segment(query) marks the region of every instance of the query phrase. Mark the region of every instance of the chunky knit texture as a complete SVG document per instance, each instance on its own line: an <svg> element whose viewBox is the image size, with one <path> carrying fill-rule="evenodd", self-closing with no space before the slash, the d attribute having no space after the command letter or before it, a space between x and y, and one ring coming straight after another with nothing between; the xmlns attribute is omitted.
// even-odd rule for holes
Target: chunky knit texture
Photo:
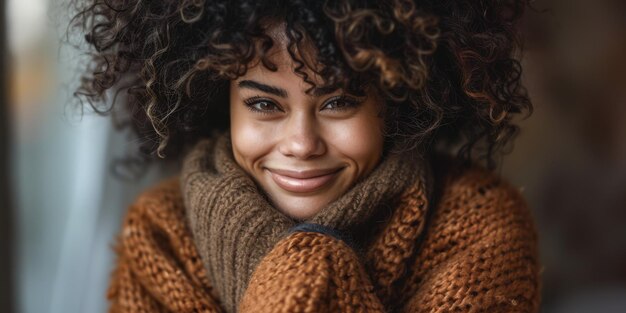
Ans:
<svg viewBox="0 0 626 313"><path fill-rule="evenodd" d="M236 162L233 155L229 131L202 140L188 153L184 161L181 176L181 188L190 225L200 256L208 270L207 274L221 300L227 312L235 312L251 276L259 261L279 240L290 232L300 221L293 220L274 208L250 177ZM342 233L341 237L353 237L364 241L359 229L370 227L379 211L390 210L392 201L398 198L410 184L420 189L433 184L427 183L426 162L414 153L406 152L401 154L386 154L376 168L344 194L325 206L320 211L304 222L335 230L329 233Z"/></svg>
<svg viewBox="0 0 626 313"><path fill-rule="evenodd" d="M343 241L332 236L318 232L296 231L278 236L278 241L263 254L255 267L237 308L239 312L537 312L539 303L539 270L535 230L531 216L519 191L486 170L479 168L461 168L448 161L439 161L433 174L437 178L433 200L419 184L409 184L393 202L393 210L379 216L383 221L360 231L372 234L361 256ZM112 312L229 312L202 262L198 247L203 242L194 236L187 214L179 176L163 182L142 194L129 209L117 247L118 260L109 291ZM225 270L225 277L234 274Z"/></svg>

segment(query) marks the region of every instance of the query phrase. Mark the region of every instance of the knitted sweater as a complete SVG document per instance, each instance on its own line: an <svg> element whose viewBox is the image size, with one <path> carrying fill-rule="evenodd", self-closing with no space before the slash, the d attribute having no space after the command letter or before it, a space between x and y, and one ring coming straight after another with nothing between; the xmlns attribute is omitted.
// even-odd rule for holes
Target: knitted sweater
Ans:
<svg viewBox="0 0 626 313"><path fill-rule="evenodd" d="M490 172L478 167L464 168L445 162L436 169L435 197L430 202L421 190L409 189L404 192L395 209L373 232L374 236L363 258L359 258L349 245L334 236L317 232L294 232L279 241L257 266L238 308L238 312L531 312L538 312L540 285L536 235L531 215L519 191ZM143 193L128 210L116 250L118 258L108 294L111 303L110 312L225 312L204 268L191 234L177 177L165 181Z"/></svg>

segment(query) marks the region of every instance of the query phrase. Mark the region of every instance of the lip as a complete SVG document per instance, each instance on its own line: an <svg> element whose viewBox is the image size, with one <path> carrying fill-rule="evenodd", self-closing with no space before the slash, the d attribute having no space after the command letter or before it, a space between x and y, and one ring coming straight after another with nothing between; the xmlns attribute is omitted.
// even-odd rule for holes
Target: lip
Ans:
<svg viewBox="0 0 626 313"><path fill-rule="evenodd" d="M326 169L319 169L303 171L295 171L280 169L268 169L275 183L282 188L288 191L300 193L311 192L321 188L334 179L343 168Z"/></svg>

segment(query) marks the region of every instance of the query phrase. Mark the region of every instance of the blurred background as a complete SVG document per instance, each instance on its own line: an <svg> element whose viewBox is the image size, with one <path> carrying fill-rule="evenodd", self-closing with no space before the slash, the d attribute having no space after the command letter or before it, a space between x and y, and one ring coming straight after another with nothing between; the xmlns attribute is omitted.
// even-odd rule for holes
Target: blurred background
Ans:
<svg viewBox="0 0 626 313"><path fill-rule="evenodd" d="M111 247L124 211L139 191L168 174L153 168L138 181L117 180L111 173L112 160L125 156L135 145L129 133L115 131L110 120L77 109L72 94L87 56L85 51L61 44L64 32L71 13L61 0L8 0L0 3L0 83L0 270L0 312L106 312L105 294L113 259ZM543 269L543 313L578 312L626 312L626 0L536 0L533 5L539 10L550 9L543 13L528 13L524 22L525 51L523 55L524 80L535 106L534 116L521 122L522 130L512 153L505 158L501 171L506 178L521 188L536 218L540 234Z"/></svg>

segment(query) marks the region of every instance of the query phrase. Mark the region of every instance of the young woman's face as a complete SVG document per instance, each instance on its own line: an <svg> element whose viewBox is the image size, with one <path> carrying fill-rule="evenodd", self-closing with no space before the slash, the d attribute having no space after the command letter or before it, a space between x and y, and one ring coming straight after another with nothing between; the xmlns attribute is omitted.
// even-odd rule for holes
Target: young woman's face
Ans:
<svg viewBox="0 0 626 313"><path fill-rule="evenodd" d="M274 52L271 59L278 67L278 71L272 72L260 64L250 68L247 73L230 84L230 103L231 137L235 160L256 182L265 192L274 206L286 215L302 220L312 217L325 205L341 196L356 182L371 172L380 160L383 148L383 119L380 113L381 104L376 95L369 93L366 97L342 94L342 90L315 90L309 94L304 92L310 86L293 72L294 64L288 54L283 50Z"/></svg>

